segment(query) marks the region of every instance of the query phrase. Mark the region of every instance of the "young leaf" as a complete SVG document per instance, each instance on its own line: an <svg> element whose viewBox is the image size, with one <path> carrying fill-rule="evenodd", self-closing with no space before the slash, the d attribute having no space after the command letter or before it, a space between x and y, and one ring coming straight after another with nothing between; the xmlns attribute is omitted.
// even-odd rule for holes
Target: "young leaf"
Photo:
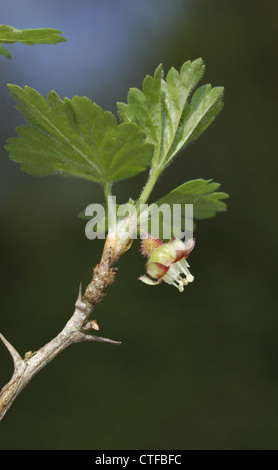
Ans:
<svg viewBox="0 0 278 470"><path fill-rule="evenodd" d="M11 26L5 25L0 25L0 50L0 54L4 55L8 58L12 58L12 56L7 49L3 46L1 44L11 44L19 42L29 45L40 44L56 44L60 42L65 42L66 40L62 35L61 37L62 32L56 29L46 28L27 29L23 30L19 30Z"/></svg>
<svg viewBox="0 0 278 470"><path fill-rule="evenodd" d="M189 103L189 96L203 74L205 67L201 58L193 62L187 61L181 68L180 73L172 67L168 73L165 81L162 77L162 65L158 67L153 77L147 76L143 82L142 91L135 88L130 89L128 96L128 104L118 103L118 113L123 122L136 122L144 131L147 137L147 141L154 145L154 155L152 161L152 166L162 171L167 167L179 150L200 135L214 119L223 106L222 100L223 92L223 87L217 87L212 89L210 85L204 85L195 92Z"/></svg>
<svg viewBox="0 0 278 470"><path fill-rule="evenodd" d="M27 86L23 88L15 85L9 85L11 95L18 103L17 108L31 125L17 127L18 137L10 138L5 148L10 152L10 158L14 161L20 163L22 170L34 175L45 175L53 173L60 173L70 176L75 176L98 182L103 184L130 177L144 170L150 163L153 150L151 144L145 144L145 135L135 123L126 123L118 125L115 117L111 112L105 111L87 98L76 96L71 100L65 97L64 102L54 90L49 93L47 102L39 92Z"/></svg>
<svg viewBox="0 0 278 470"><path fill-rule="evenodd" d="M156 151L160 144L161 140L161 132L162 128L161 121L161 90L162 66L160 65L155 72L154 77L148 76L143 80L143 92L135 88L130 88L128 95L128 105L123 103L117 103L119 116L123 122L134 122L140 126L145 132L147 141L154 145Z"/></svg>
<svg viewBox="0 0 278 470"><path fill-rule="evenodd" d="M41 28L31 29L19 30L11 26L4 25L0 25L0 43L11 44L16 42L20 42L28 45L41 44L56 44L60 42L64 42L67 40L60 34L64 34L60 30L48 28Z"/></svg>
<svg viewBox="0 0 278 470"><path fill-rule="evenodd" d="M220 185L221 184L216 183L211 180L196 179L196 180L189 181L178 187L157 201L156 203L159 207L162 204L166 203L170 205L177 204L193 204L193 217L196 219L203 219L212 217L216 215L216 212L221 212L226 210L226 204L221 200L228 198L228 194L221 192L216 192Z"/></svg>
<svg viewBox="0 0 278 470"><path fill-rule="evenodd" d="M5 55L8 58L12 58L12 56L9 52L4 46L0 44L0 53L1 55Z"/></svg>

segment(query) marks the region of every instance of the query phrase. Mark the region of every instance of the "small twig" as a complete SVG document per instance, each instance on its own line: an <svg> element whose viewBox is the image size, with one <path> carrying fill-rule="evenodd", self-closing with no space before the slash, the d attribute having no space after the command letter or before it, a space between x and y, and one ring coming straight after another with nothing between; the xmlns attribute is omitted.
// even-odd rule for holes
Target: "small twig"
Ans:
<svg viewBox="0 0 278 470"><path fill-rule="evenodd" d="M4 337L0 332L0 337L10 353L13 359L14 365L14 372L12 378L2 389L0 395L0 420L2 419L16 398L37 372L43 368L67 347L72 344L87 341L101 342L115 344L122 344L117 341L89 334L88 319L97 304L102 301L109 286L113 285L117 271L113 266L127 250L129 246L119 245L115 236L113 234L107 237L100 264L95 267L93 278L82 297L81 286L80 284L78 297L75 306L75 310L72 316L63 329L57 336L44 346L34 353L28 351L23 360L15 349Z"/></svg>

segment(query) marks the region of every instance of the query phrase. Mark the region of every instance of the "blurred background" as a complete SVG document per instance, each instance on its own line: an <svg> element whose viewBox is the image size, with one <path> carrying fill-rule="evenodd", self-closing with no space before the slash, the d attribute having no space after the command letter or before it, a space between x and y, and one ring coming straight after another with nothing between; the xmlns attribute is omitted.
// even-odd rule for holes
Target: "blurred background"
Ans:
<svg viewBox="0 0 278 470"><path fill-rule="evenodd" d="M187 148L164 173L153 194L153 201L187 180L197 178L213 178L230 197L227 212L207 221L199 221L196 232L196 247L190 258L191 271L196 279L183 293L165 284L155 287L146 286L136 278L144 272L144 260L138 252L138 243L120 260L117 280L95 312L101 335L123 341L120 347L103 344L82 344L71 346L37 375L20 395L0 425L0 449L278 449L278 359L277 242L278 231L276 203L277 173L277 33L278 3L273 1L165 0L104 0L10 0L1 6L1 23L20 28L51 27L63 30L67 42L52 46L9 45L13 60L0 56L1 144L0 169L0 233L1 285L0 330L21 354L41 347L58 333L72 314L80 281L86 286L100 257L103 242L85 238L85 222L76 215L90 203L103 201L101 188L89 182L52 176L36 178L22 172L3 149L7 138L15 135L15 127L24 123L8 93L7 82L34 87L45 96L52 88L63 96L86 95L105 109L116 112L116 101L126 101L129 86L140 87L144 77L162 63L166 72L172 66L179 68L187 60L202 57L207 67L202 83L225 86L224 110L199 140ZM137 197L146 177L146 173L114 186L119 202ZM12 359L0 343L0 389L10 378L13 371Z"/></svg>

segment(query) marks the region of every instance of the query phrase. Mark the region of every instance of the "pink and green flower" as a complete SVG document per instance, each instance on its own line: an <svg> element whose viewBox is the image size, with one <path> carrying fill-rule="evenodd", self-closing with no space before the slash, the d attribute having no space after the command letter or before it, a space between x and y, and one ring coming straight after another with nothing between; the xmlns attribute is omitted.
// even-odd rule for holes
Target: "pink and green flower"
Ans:
<svg viewBox="0 0 278 470"><path fill-rule="evenodd" d="M185 243L176 238L171 239L168 243L164 243L160 240L150 235L141 241L141 253L149 258L145 266L147 275L140 276L139 279L143 282L149 285L155 285L159 284L163 281L176 287L177 287L180 292L183 292L184 286L193 281L194 278L189 271L189 266L187 259L194 247L195 243L195 239L190 239Z"/></svg>

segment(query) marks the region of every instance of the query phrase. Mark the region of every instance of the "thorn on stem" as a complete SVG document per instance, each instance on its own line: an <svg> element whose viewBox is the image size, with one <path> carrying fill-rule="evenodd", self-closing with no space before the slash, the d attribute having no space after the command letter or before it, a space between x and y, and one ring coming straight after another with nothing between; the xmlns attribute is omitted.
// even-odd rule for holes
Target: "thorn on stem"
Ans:
<svg viewBox="0 0 278 470"><path fill-rule="evenodd" d="M12 357L14 364L15 373L22 365L22 363L24 363L23 359L21 357L14 347L6 340L4 336L0 333L0 338L8 350Z"/></svg>
<svg viewBox="0 0 278 470"><path fill-rule="evenodd" d="M86 341L104 342L107 343L116 344L118 345L123 344L119 341L117 341L106 338L101 337L93 335L87 334L85 334L83 340Z"/></svg>
<svg viewBox="0 0 278 470"><path fill-rule="evenodd" d="M78 299L76 299L80 302L82 298L82 282L80 282L78 295Z"/></svg>

